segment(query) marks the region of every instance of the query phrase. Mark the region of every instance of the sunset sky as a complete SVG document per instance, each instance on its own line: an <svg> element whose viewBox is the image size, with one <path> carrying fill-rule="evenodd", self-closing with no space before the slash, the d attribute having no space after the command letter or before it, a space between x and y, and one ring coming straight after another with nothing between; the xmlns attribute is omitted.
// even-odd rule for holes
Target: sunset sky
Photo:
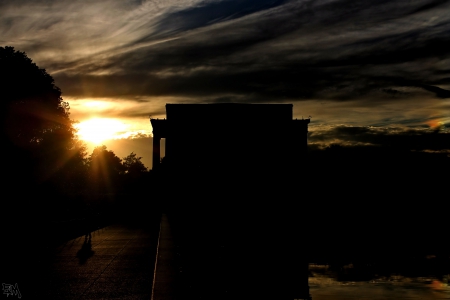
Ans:
<svg viewBox="0 0 450 300"><path fill-rule="evenodd" d="M151 129L149 118L165 118L165 103L214 103L223 102L258 103L294 103L294 118L311 117L309 143L324 145L335 142L351 145L375 145L394 140L409 142L412 149L423 151L450 151L450 1L440 0L377 1L323 0L292 1L274 0L172 0L158 1L118 0L89 1L45 0L0 1L0 46L13 46L16 50L25 52L40 68L45 68L62 90L64 100L70 103L71 118L78 121L82 138L98 144L103 143L121 158L133 151L142 157L146 166L151 167ZM94 128L100 128L102 133L96 133Z"/></svg>

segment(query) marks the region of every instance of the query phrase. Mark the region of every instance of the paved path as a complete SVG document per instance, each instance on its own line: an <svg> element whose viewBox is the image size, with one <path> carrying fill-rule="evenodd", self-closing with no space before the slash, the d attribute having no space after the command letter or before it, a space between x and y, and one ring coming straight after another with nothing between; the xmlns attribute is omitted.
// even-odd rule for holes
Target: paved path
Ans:
<svg viewBox="0 0 450 300"><path fill-rule="evenodd" d="M158 241L157 260L155 266L152 300L172 300L177 299L177 293L179 289L179 276L180 266L177 260L177 253L175 244L173 238L171 227L168 221L167 215L163 214L161 219L160 230Z"/></svg>
<svg viewBox="0 0 450 300"><path fill-rule="evenodd" d="M161 223L155 222L150 226L134 226L116 225L97 230L88 235L73 239L57 247L50 245L42 245L42 240L49 240L49 233L43 233L33 241L24 239L13 256L14 260L8 266L5 282L11 284L17 283L23 299L152 299L153 288L153 300L195 299L292 299L289 285L285 280L291 276L288 269L292 264L283 248L283 239L275 241L274 236L282 237L278 228L261 228L262 222L250 226L246 219L229 218L212 214L192 213L177 215L163 215ZM14 299L11 295L7 299Z"/></svg>
<svg viewBox="0 0 450 300"><path fill-rule="evenodd" d="M150 299L152 286L157 237L157 231L153 228L131 227L123 225L113 225L93 232L89 235L76 238L56 247L51 246L33 250L32 244L24 256L26 263L20 263L13 269L21 274L15 282L6 282L12 284L17 283L23 299ZM10 295L7 299L13 299L17 296ZM6 299L7 295L1 295Z"/></svg>

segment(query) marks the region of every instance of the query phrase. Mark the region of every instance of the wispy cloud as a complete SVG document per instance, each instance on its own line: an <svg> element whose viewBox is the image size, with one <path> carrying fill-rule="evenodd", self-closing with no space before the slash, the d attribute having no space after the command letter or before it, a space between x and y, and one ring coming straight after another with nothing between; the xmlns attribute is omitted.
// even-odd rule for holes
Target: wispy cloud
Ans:
<svg viewBox="0 0 450 300"><path fill-rule="evenodd" d="M91 1L33 1L21 0L17 1L0 1L0 43L26 52L39 66L47 69L70 102L75 113L77 99L91 99L115 104L102 112L113 117L141 117L147 114L163 114L165 102L191 101L222 102L286 102L301 103L302 111L298 116L312 114L315 122L336 124L340 121L359 126L366 119L367 124L381 126L405 124L408 120L419 126L432 117L444 119L450 112L447 102L450 97L450 13L450 2L439 0L392 1L308 0L221 1L181 0L157 1L121 1L117 0ZM78 117L86 117L89 111L78 111Z"/></svg>

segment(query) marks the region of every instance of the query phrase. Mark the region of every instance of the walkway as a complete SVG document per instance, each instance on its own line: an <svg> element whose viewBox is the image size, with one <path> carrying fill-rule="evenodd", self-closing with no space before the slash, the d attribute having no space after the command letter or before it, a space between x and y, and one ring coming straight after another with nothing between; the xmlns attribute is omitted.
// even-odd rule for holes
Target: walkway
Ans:
<svg viewBox="0 0 450 300"><path fill-rule="evenodd" d="M145 229L141 227L131 227L123 225L113 225L93 232L89 235L76 238L57 247L51 246L33 250L36 245L30 244L28 249L24 251L22 264L18 253L15 273L20 274L19 278L6 275L5 282L11 284L16 283L23 299L150 299L156 250L157 234L157 229ZM15 296L7 298L14 299Z"/></svg>

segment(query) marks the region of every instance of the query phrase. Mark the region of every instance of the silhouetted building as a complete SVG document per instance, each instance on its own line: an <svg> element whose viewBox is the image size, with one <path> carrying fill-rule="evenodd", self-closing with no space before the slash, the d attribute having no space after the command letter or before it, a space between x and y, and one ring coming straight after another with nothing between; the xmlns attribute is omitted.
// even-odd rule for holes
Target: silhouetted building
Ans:
<svg viewBox="0 0 450 300"><path fill-rule="evenodd" d="M227 291L226 299L309 299L309 294L306 256L307 242L303 214L308 213L298 205L308 200L299 196L305 188L302 178L306 172L301 167L306 155L309 119L293 120L293 104L246 104L226 103L222 104L166 104L166 119L151 119L153 130L153 168L159 171L158 180L159 196L171 218L184 259L183 274L188 278L202 278L186 285L193 295L196 286L204 293L205 287L212 288L222 281L225 286L215 288ZM160 138L166 138L164 162L160 165ZM221 265L213 270L208 269L212 266ZM189 292L184 291L185 298Z"/></svg>
<svg viewBox="0 0 450 300"><path fill-rule="evenodd" d="M221 164L229 167L238 165L242 168L256 162L265 168L283 168L294 165L293 162L301 158L306 150L309 119L293 120L293 104L247 104L225 103L223 104L166 104L166 111L167 119L151 119L153 130L153 167L157 166L160 160L160 138L166 138L165 157L172 165L194 168L201 166Z"/></svg>

